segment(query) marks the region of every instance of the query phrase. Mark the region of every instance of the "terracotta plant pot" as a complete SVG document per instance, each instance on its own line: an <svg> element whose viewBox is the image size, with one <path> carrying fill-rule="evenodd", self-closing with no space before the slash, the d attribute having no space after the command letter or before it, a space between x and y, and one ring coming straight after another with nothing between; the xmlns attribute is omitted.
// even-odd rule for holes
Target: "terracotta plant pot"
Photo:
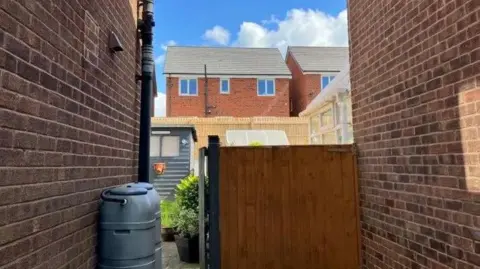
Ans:
<svg viewBox="0 0 480 269"><path fill-rule="evenodd" d="M162 241L165 242L171 242L175 241L175 237L174 237L176 233L174 228L166 227L162 227L161 229L161 233Z"/></svg>
<svg viewBox="0 0 480 269"><path fill-rule="evenodd" d="M175 235L175 241L179 255L180 261L187 263L198 263L199 261L199 236L197 235L194 236L189 238L183 237L179 235Z"/></svg>

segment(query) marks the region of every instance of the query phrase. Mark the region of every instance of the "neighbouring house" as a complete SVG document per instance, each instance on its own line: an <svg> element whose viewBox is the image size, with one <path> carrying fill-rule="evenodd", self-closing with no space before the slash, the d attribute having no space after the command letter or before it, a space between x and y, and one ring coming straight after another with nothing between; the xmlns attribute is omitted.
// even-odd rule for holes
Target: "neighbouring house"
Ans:
<svg viewBox="0 0 480 269"><path fill-rule="evenodd" d="M139 87L134 76L140 72L140 59L137 37L137 0L98 1L48 0L29 0L25 1L1 0L0 5L0 197L0 268L96 268L97 219L101 191L108 187L137 180L137 164L139 129ZM123 51L112 53L109 49L109 38L113 31L122 45Z"/></svg>
<svg viewBox="0 0 480 269"><path fill-rule="evenodd" d="M152 123L152 128L150 147L150 159L152 170L150 174L150 181L159 193L162 199L164 199L172 195L176 185L186 176L193 172L194 165L194 154L195 144L197 141L197 137L194 125L182 124L160 124ZM154 170L155 164L161 164L163 167L161 174Z"/></svg>
<svg viewBox="0 0 480 269"><path fill-rule="evenodd" d="M327 87L329 84L348 62L348 47L334 47L292 46L287 48L286 63L292 74L292 79L290 85L290 96L292 103L292 107L291 116L298 116L321 90Z"/></svg>
<svg viewBox="0 0 480 269"><path fill-rule="evenodd" d="M275 48L236 48L214 47L191 47L169 46L166 53L164 71L166 79L166 117L191 116L205 117L222 116L246 117L261 116L290 116L290 108L289 86L291 74L285 63L279 50Z"/></svg>
<svg viewBox="0 0 480 269"><path fill-rule="evenodd" d="M335 77L307 106L300 114L301 117L307 117L309 120L309 142L312 144L346 144L353 143L352 114L351 95L349 70L350 66L346 65Z"/></svg>
<svg viewBox="0 0 480 269"><path fill-rule="evenodd" d="M467 269L480 268L480 30L480 0L444 1L414 1L348 0L350 48L353 119L355 143L357 147L360 193L362 268L418 268Z"/></svg>

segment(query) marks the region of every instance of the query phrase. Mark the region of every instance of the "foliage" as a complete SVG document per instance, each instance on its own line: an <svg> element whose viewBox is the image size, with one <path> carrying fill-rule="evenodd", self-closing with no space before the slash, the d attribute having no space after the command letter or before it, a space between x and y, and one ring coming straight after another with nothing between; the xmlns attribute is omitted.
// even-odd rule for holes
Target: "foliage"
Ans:
<svg viewBox="0 0 480 269"><path fill-rule="evenodd" d="M191 209L182 208L177 216L174 220L174 222L176 229L179 233L180 236L189 238L194 236L198 234L199 232L199 220L198 211Z"/></svg>
<svg viewBox="0 0 480 269"><path fill-rule="evenodd" d="M181 236L190 237L198 234L199 228L199 177L194 175L190 175L181 180L181 182L177 186L175 198L175 201L177 205L177 214L174 215L173 224ZM206 176L205 181L205 198L208 202L208 179Z"/></svg>
<svg viewBox="0 0 480 269"><path fill-rule="evenodd" d="M174 221L176 217L179 213L179 209L178 205L176 201L164 200L160 202L161 212L161 218L162 226L168 228L170 228L174 227Z"/></svg>
<svg viewBox="0 0 480 269"><path fill-rule="evenodd" d="M176 195L176 201L181 210L193 210L198 214L198 199L199 195L198 190L199 176L189 175L182 180L177 186Z"/></svg>
<svg viewBox="0 0 480 269"><path fill-rule="evenodd" d="M254 141L250 143L249 146L256 147L258 147L264 145L260 142L258 141Z"/></svg>

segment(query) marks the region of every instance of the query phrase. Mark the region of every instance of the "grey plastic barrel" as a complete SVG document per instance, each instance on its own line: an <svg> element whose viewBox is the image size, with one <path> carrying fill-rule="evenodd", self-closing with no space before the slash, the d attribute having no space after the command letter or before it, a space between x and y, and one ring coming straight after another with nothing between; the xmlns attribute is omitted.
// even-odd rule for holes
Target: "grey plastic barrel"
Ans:
<svg viewBox="0 0 480 269"><path fill-rule="evenodd" d="M101 199L98 240L98 269L155 269L155 224L156 220L155 216L147 189L143 188L134 188L125 186L121 186L102 192Z"/></svg>
<svg viewBox="0 0 480 269"><path fill-rule="evenodd" d="M155 269L162 269L162 258L161 235L161 214L160 203L161 199L158 193L152 184L143 182L135 182L137 183L132 183L125 185L127 186L147 189L148 193L148 197L149 197L153 212L154 212L156 220L155 225Z"/></svg>

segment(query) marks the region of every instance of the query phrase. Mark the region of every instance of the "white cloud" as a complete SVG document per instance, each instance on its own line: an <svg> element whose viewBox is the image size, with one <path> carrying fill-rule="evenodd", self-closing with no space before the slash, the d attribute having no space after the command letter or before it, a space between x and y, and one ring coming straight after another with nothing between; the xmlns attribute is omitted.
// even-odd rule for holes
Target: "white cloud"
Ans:
<svg viewBox="0 0 480 269"><path fill-rule="evenodd" d="M155 59L155 63L156 65L163 64L163 63L165 59L165 54L163 54L161 55L156 58Z"/></svg>
<svg viewBox="0 0 480 269"><path fill-rule="evenodd" d="M154 116L157 117L165 117L166 115L166 97L165 93L158 92L157 96L154 101Z"/></svg>
<svg viewBox="0 0 480 269"><path fill-rule="evenodd" d="M204 33L203 38L206 40L212 41L221 45L227 45L230 41L230 32L224 28L220 26L216 25L218 26L215 26L211 29L209 29Z"/></svg>
<svg viewBox="0 0 480 269"><path fill-rule="evenodd" d="M282 20L272 15L268 20L265 20L260 24L253 22L243 22L237 35L237 39L233 43L234 46L252 47L278 47L284 54L288 45L317 46L348 46L348 33L347 10L344 10L335 16L330 15L320 10L304 9L293 9L287 12L286 17ZM265 27L270 24L273 27Z"/></svg>
<svg viewBox="0 0 480 269"><path fill-rule="evenodd" d="M173 46L177 44L174 40L170 40L160 46L161 48L163 53L154 59L156 65L162 65L164 63L165 59L165 53L164 53L167 49L168 46Z"/></svg>
<svg viewBox="0 0 480 269"><path fill-rule="evenodd" d="M173 40L170 40L165 43L161 45L162 50L165 51L166 51L168 46L174 46L178 44Z"/></svg>

